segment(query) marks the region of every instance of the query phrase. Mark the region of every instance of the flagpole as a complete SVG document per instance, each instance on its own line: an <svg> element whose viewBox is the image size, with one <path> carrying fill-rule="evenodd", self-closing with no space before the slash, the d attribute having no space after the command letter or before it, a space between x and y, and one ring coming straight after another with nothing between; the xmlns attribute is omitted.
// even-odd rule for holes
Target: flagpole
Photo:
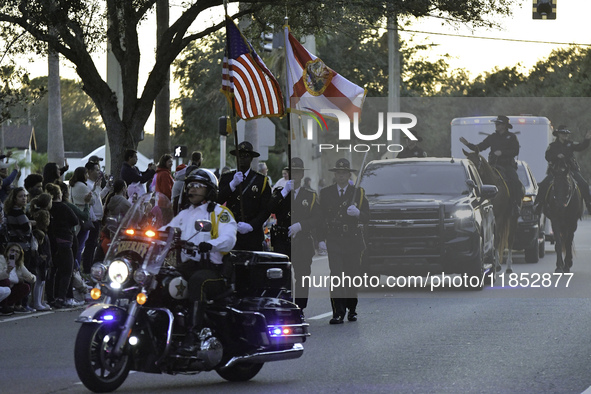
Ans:
<svg viewBox="0 0 591 394"><path fill-rule="evenodd" d="M291 125L291 114L289 110L291 109L291 101L289 95L290 90L289 87L289 80L288 76L289 70L289 63L287 53L287 42L288 38L285 33L285 29L288 29L288 19L287 15L284 19L284 41L285 39L284 47L286 67L285 69L286 71L286 98L285 96L286 103L285 107L286 107L287 120L288 140L287 152L288 158L288 163L289 179L292 180L292 172L291 163L292 153L291 138L292 134Z"/></svg>
<svg viewBox="0 0 591 394"><path fill-rule="evenodd" d="M231 96L232 110L230 118L231 128L234 135L234 140L236 156L236 172L240 171L240 155L238 137L236 122L236 109L234 95L232 92ZM240 208L240 220L244 223L244 210L242 197L243 195L243 187L242 182L238 184L239 199ZM226 18L230 18L227 12L227 0L224 0L224 6ZM226 50L229 54L228 39L226 39ZM226 31L227 34L227 28Z"/></svg>
<svg viewBox="0 0 591 394"><path fill-rule="evenodd" d="M238 137L238 133L236 123L236 112L235 101L232 93L232 113L230 118L231 122L231 126L234 136L236 163L237 167L236 172L240 171L240 155ZM243 223L245 221L244 212L243 202L242 198L243 194L243 186L241 181L238 185L239 196L238 198L240 205L240 219Z"/></svg>

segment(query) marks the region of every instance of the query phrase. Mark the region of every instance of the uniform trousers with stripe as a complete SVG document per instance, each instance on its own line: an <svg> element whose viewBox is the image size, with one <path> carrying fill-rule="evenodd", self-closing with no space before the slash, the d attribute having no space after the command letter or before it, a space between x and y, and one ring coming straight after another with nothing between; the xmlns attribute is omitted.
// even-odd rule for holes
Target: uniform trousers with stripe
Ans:
<svg viewBox="0 0 591 394"><path fill-rule="evenodd" d="M328 237L326 241L331 279L331 284L336 284L336 276L341 281L340 286L333 288L331 292L331 304L334 318L346 316L347 309L351 312L356 312L358 301L357 294L358 290L353 284L355 276L361 275L361 259L363 248L363 241L357 236L351 236L336 236Z"/></svg>

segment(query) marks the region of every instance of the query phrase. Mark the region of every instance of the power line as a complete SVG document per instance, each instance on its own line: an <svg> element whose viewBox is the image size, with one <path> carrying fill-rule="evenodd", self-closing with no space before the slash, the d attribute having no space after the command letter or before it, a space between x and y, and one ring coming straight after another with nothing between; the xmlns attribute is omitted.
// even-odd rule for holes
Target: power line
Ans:
<svg viewBox="0 0 591 394"><path fill-rule="evenodd" d="M587 46L591 46L591 44L570 43L558 42L543 41L525 40L505 38L484 37L480 36L475 36L445 33L429 32L423 31L400 29L400 31L405 32L417 33L424 34L438 35L455 37L466 38L471 38L491 40L507 41L529 43L549 44L556 45L566 45Z"/></svg>

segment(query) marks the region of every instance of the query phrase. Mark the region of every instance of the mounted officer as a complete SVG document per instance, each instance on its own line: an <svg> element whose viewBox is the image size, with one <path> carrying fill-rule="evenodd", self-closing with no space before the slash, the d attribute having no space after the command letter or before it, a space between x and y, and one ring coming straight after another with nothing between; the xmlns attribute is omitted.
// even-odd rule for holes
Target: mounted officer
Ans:
<svg viewBox="0 0 591 394"><path fill-rule="evenodd" d="M336 161L336 166L328 171L335 172L336 183L321 190L320 194L322 223L319 227L319 249L327 249L331 277L338 277L349 276L353 281L353 277L361 274L361 257L365 247L361 226L369 221L369 204L363 189L355 187L349 183L350 173L358 171L351 168L348 160L343 158ZM346 314L349 321L357 321L357 289L350 285L342 284L331 291L331 302L333 314L330 324L342 324Z"/></svg>
<svg viewBox="0 0 591 394"><path fill-rule="evenodd" d="M410 158L423 157L427 157L427 153L417 144L423 141L422 137L418 136L416 130L413 130L413 134L418 140L413 140L406 136L405 137L407 144L405 148L397 154L396 158Z"/></svg>
<svg viewBox="0 0 591 394"><path fill-rule="evenodd" d="M254 150L252 144L245 140L229 153L235 156L239 156L239 169L222 175L220 181L218 204L225 204L233 213L237 221L238 236L235 250L263 251L264 233L263 226L270 214L269 209L269 203L271 196L271 187L267 177L250 168L253 158L261 155Z"/></svg>
<svg viewBox="0 0 591 394"><path fill-rule="evenodd" d="M512 216L519 216L522 199L524 195L524 188L516 172L517 166L516 157L519 153L520 146L516 134L508 131L513 128L507 116L500 115L493 121L495 124L495 133L488 136L480 143L476 145L468 142L464 137L460 137L460 141L473 151L478 152L490 148L488 163L499 170L508 187L509 191L512 208Z"/></svg>
<svg viewBox="0 0 591 394"><path fill-rule="evenodd" d="M586 203L587 210L591 213L591 196L589 190L589 186L580 172L580 168L573 152L583 151L589 147L591 138L591 131L587 132L583 141L579 143L570 140L571 131L567 129L565 125L561 125L552 133L556 138L548 147L545 154L545 157L549 164L549 168L558 161L563 160L568 166L572 176L576 182ZM553 180L552 174L549 170L543 181L539 183L539 188L534 207L536 213L540 214L545 203L548 192Z"/></svg>
<svg viewBox="0 0 591 394"><path fill-rule="evenodd" d="M307 306L309 289L303 286L302 276L310 276L312 260L315 253L314 242L312 236L312 232L317 226L320 221L320 209L319 200L316 192L301 185L305 168L302 160L295 156L291 161L291 178L284 187L278 187L273 192L270 204L270 211L276 215L277 223L271 229L271 242L274 252L289 255L294 269L295 281L295 302L302 310Z"/></svg>

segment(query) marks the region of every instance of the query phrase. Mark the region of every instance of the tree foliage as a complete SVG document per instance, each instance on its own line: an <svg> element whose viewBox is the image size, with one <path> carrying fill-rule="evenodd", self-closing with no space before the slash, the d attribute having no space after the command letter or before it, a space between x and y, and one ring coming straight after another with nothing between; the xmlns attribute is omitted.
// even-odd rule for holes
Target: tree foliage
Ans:
<svg viewBox="0 0 591 394"><path fill-rule="evenodd" d="M73 63L87 93L96 104L106 128L112 152L112 165L116 174L122 162L124 149L136 147L157 95L160 91L170 66L182 50L195 40L199 40L220 29L224 22L194 32L189 29L200 13L222 4L222 0L191 0L184 2L182 14L163 34L157 45L155 61L143 90L139 90L140 53L138 27L155 8L155 0L4 0L0 6L0 38L11 44L11 51L46 53L48 46ZM434 13L452 20L476 24L490 24L486 18L499 13L508 14L510 0L500 0L484 2L476 0L459 1L453 0L395 0L391 1L347 0L328 2L317 0L292 0L288 4L293 24L309 30L328 29L343 22L377 24L394 11L400 15L423 16ZM122 74L123 97L117 98L99 72L90 54L101 48L107 37ZM268 26L268 22L281 26L286 3L267 0L247 0L241 2L241 9L234 17L253 14L254 26Z"/></svg>
<svg viewBox="0 0 591 394"><path fill-rule="evenodd" d="M65 151L81 152L84 156L105 143L105 130L98 110L90 98L83 92L80 84L73 80L67 79L61 79L61 93L64 147ZM38 152L47 152L48 126L48 96L41 98L31 109L31 115L37 138ZM40 77L32 80L32 86L47 89L47 77Z"/></svg>
<svg viewBox="0 0 591 394"><path fill-rule="evenodd" d="M0 67L0 124L13 117L14 110L18 107L22 107L26 108L28 104L34 103L37 100L45 93L45 89L41 87L31 87L30 81L28 75L23 69L11 64Z"/></svg>

